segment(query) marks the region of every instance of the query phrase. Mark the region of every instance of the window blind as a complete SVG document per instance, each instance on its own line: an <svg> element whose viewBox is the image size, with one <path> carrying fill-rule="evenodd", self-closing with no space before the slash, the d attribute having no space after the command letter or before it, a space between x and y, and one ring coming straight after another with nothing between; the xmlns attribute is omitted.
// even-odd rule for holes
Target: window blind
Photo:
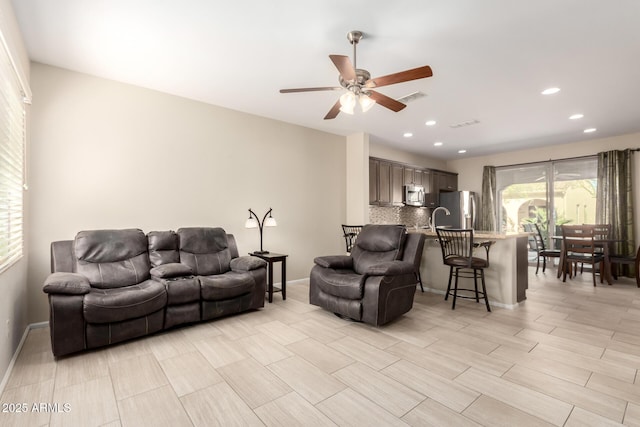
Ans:
<svg viewBox="0 0 640 427"><path fill-rule="evenodd" d="M25 150L25 112L22 92L20 83L10 57L4 45L0 44L0 273L22 257L23 253L23 205Z"/></svg>

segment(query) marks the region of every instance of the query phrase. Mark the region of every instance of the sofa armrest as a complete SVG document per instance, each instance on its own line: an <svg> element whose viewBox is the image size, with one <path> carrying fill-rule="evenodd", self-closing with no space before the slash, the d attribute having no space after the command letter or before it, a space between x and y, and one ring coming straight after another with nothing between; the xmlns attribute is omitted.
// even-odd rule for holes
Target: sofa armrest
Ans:
<svg viewBox="0 0 640 427"><path fill-rule="evenodd" d="M153 278L172 278L176 277L189 276L193 275L192 269L188 266L184 264L178 263L169 263L167 264L160 265L151 269L150 273Z"/></svg>
<svg viewBox="0 0 640 427"><path fill-rule="evenodd" d="M415 269L414 264L406 261L402 261L396 260L394 261L385 262L373 265L367 268L364 274L367 276L396 276L398 275L415 273Z"/></svg>
<svg viewBox="0 0 640 427"><path fill-rule="evenodd" d="M86 294L90 292L91 288L89 281L86 277L80 274L76 273L57 272L49 275L46 279L43 287L43 291L48 294L57 294L80 295Z"/></svg>
<svg viewBox="0 0 640 427"><path fill-rule="evenodd" d="M230 266L233 271L239 271L243 272L255 270L266 266L267 262L259 258L251 256L240 256L242 257L233 258L230 263Z"/></svg>
<svg viewBox="0 0 640 427"><path fill-rule="evenodd" d="M353 257L346 255L336 255L332 256L323 256L314 258L314 263L320 266L320 267L336 269L353 269Z"/></svg>

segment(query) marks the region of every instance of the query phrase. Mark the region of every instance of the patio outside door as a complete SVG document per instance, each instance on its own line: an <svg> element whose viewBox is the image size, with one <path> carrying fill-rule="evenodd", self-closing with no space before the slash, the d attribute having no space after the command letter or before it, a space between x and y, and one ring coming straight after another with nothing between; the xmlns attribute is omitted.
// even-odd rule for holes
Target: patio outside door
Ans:
<svg viewBox="0 0 640 427"><path fill-rule="evenodd" d="M551 236L561 234L560 228L561 224L572 224L595 223L595 215L597 175L597 159L593 157L576 159L544 162L527 165L497 168L496 175L499 226L502 232L520 231L522 222L535 222L539 224L548 247L553 247Z"/></svg>

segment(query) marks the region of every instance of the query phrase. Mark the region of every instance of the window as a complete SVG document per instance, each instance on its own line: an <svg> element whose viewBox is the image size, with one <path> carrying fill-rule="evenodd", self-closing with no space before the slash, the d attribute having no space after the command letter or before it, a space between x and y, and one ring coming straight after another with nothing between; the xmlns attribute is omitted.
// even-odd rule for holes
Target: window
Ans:
<svg viewBox="0 0 640 427"><path fill-rule="evenodd" d="M25 141L25 121L24 96L21 89L21 85L11 59L3 43L0 43L0 271L3 271L23 256L23 208Z"/></svg>
<svg viewBox="0 0 640 427"><path fill-rule="evenodd" d="M498 217L501 231L519 231L521 224L526 221L538 223L548 244L551 236L560 234L558 226L568 223L572 224L595 223L597 177L597 157L585 157L585 158L561 160L514 166L496 168L497 203L499 207Z"/></svg>

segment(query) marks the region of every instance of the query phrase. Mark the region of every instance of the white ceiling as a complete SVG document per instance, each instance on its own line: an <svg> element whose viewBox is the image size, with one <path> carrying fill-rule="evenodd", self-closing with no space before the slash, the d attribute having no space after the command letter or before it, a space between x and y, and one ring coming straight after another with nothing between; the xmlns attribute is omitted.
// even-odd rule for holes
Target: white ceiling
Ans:
<svg viewBox="0 0 640 427"><path fill-rule="evenodd" d="M466 148L468 156L598 138L640 131L640 0L396 0L319 0L312 2L297 0L13 0L13 5L32 60L341 135L365 131L375 141L434 158L447 159L459 157L458 150ZM435 75L431 78L379 88L380 92L396 99L419 90L428 96L414 101L398 114L377 105L365 114L357 111L354 117L340 113L335 120L322 120L341 92L278 93L281 88L336 86L338 74L328 54L353 55L345 33L360 29L366 35L358 46L357 66L380 76L430 64ZM557 95L544 96L539 93L551 85L562 88ZM450 125L475 119L479 124L452 129ZM437 119L437 125L429 128L424 124L427 119ZM584 119L568 120L573 113L584 113ZM598 128L594 134L582 133L588 127ZM415 134L410 140L402 136L406 131ZM443 147L433 147L435 140L444 142Z"/></svg>

